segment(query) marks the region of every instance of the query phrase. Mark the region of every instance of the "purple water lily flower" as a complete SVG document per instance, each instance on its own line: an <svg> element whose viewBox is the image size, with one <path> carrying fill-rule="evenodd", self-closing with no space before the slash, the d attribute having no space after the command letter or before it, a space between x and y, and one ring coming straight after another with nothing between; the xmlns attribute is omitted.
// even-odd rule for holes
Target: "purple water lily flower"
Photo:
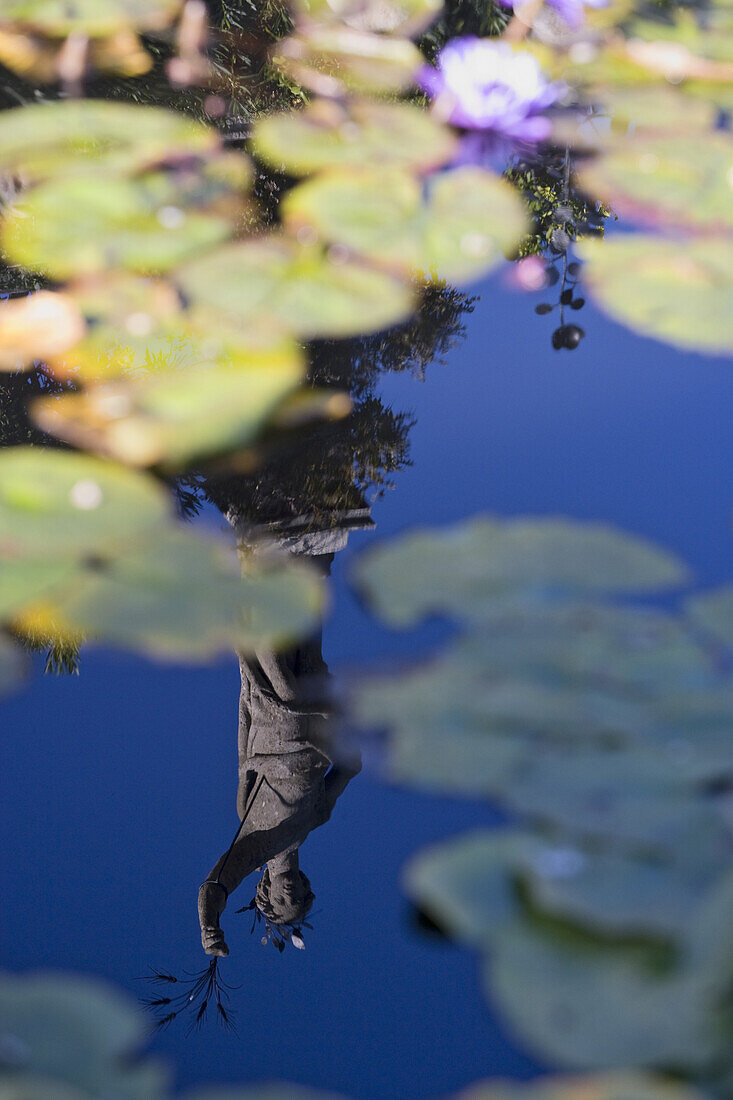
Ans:
<svg viewBox="0 0 733 1100"><path fill-rule="evenodd" d="M468 129L488 131L525 142L539 142L549 137L551 124L541 113L564 95L564 85L546 80L537 61L528 52L516 52L506 43L471 37L451 41L438 55L438 68L423 66L418 76L418 85L434 99L436 111L454 125Z"/></svg>

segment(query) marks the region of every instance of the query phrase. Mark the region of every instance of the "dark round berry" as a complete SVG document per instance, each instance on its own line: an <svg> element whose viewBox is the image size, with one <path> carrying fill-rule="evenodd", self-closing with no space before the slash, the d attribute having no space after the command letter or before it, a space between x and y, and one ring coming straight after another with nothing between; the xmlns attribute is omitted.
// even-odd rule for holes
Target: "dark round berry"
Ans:
<svg viewBox="0 0 733 1100"><path fill-rule="evenodd" d="M583 330L579 326L573 325L567 325L563 327L563 344L567 349L571 350L577 347L584 334Z"/></svg>
<svg viewBox="0 0 733 1100"><path fill-rule="evenodd" d="M572 289L567 289L561 292L560 299L560 303L564 305L569 305L572 301L573 293Z"/></svg>
<svg viewBox="0 0 733 1100"><path fill-rule="evenodd" d="M580 297L573 300L570 304L573 310L579 310L584 307L585 302L585 298Z"/></svg>
<svg viewBox="0 0 733 1100"><path fill-rule="evenodd" d="M571 262L568 266L568 272L571 276L576 277L580 272L581 268L581 264L578 262Z"/></svg>
<svg viewBox="0 0 733 1100"><path fill-rule="evenodd" d="M561 326L552 333L552 345L555 350L558 350L564 346L564 332L565 326Z"/></svg>
<svg viewBox="0 0 733 1100"><path fill-rule="evenodd" d="M547 314L552 311L553 307L550 303L539 303L535 308L535 313L541 315Z"/></svg>
<svg viewBox="0 0 733 1100"><path fill-rule="evenodd" d="M547 268L545 273L548 286L554 285L558 282L559 278L559 273L557 268L551 266Z"/></svg>

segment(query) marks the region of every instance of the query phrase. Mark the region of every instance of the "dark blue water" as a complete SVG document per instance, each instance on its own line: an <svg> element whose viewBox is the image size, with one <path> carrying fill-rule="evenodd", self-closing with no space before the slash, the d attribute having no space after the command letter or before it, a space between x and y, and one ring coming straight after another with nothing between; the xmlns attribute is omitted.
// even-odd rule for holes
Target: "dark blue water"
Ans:
<svg viewBox="0 0 733 1100"><path fill-rule="evenodd" d="M395 489L374 505L377 532L355 534L333 567L333 609L325 630L324 656L336 672L428 651L442 631L434 625L405 635L389 634L368 617L348 589L349 564L361 548L411 526L446 523L478 512L560 514L611 521L679 551L704 586L732 577L733 374L727 365L631 335L587 307L584 322L588 337L576 352L555 354L548 346L552 323L531 313L535 297L510 292L496 278L479 288L481 300L467 322L467 339L421 383L404 374L385 379L381 392L396 409L413 409L412 467L397 476ZM238 671L234 660L204 669L159 666L107 651L84 651L79 679L40 678L1 708L0 783L1 968L50 967L90 970L140 993L136 978L150 965L196 969L202 964L196 909L196 888L235 829ZM487 807L387 788L368 767L342 796L329 824L311 834L300 855L317 897L306 952L265 950L231 905L224 917L231 952L223 973L237 985L238 1034L233 1037L213 1027L186 1038L183 1028L162 1034L154 1044L176 1064L178 1084L274 1077L335 1089L366 1099L439 1095L485 1075L530 1076L537 1068L486 1008L471 954L415 931L399 887L401 867L419 846L492 818Z"/></svg>

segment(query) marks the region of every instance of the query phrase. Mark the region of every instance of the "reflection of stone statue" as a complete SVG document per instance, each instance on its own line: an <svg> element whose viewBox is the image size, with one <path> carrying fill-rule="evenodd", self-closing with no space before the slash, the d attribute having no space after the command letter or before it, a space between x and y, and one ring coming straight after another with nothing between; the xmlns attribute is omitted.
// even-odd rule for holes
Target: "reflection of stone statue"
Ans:
<svg viewBox="0 0 733 1100"><path fill-rule="evenodd" d="M254 657L240 656L241 688L239 716L239 780L237 804L241 825L229 849L215 864L199 891L199 916L204 950L211 955L229 954L218 920L230 894L251 872L264 868L253 903L270 928L277 930L283 939L296 930L307 915L314 900L309 881L299 868L299 848L311 831L328 820L337 799L361 765L334 763L327 732L327 668L321 654L320 634L285 654L261 653ZM345 544L347 531L312 532L292 540L280 539L296 552L307 552L326 573L334 554L321 551ZM350 526L362 526L369 522L365 517Z"/></svg>

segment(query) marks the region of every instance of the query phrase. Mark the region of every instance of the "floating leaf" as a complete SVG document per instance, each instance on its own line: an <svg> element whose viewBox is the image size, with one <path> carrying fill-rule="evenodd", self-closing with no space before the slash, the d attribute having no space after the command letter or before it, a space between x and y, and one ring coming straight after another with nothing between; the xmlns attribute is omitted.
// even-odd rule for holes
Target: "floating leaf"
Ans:
<svg viewBox="0 0 733 1100"><path fill-rule="evenodd" d="M38 186L26 193L5 218L0 229L0 242L10 261L59 279L105 271L117 267L145 274L167 270L192 255L219 242L229 235L230 225L225 219L188 212L178 207L159 205L145 187L144 181L107 180L102 184L98 178L90 176L55 180Z"/></svg>
<svg viewBox="0 0 733 1100"><path fill-rule="evenodd" d="M733 228L732 180L733 176L733 145L728 134L711 132L682 136L677 132L655 135L642 130L639 134L616 141L605 155L589 162L578 174L587 192L606 200L617 212L675 226L682 225L713 231Z"/></svg>
<svg viewBox="0 0 733 1100"><path fill-rule="evenodd" d="M25 1074L36 1075L79 1090L85 1096L113 1095L121 1100L153 1100L165 1091L166 1075L159 1065L151 1061L133 1062L131 1056L145 1038L145 1023L127 998L97 981L76 976L37 973L18 977L2 976L0 983L0 1035L17 1049L20 1062L19 1084Z"/></svg>
<svg viewBox="0 0 733 1100"><path fill-rule="evenodd" d="M42 291L25 298L12 300L0 305L0 370L12 371L21 369L35 360L45 360L62 354L72 347L83 337L86 327L83 317L77 305L68 295Z"/></svg>
<svg viewBox="0 0 733 1100"><path fill-rule="evenodd" d="M504 1081L489 1081L472 1087L459 1094L458 1100L703 1100L703 1094L689 1086L677 1082L648 1075L628 1072L617 1072L587 1076L559 1076L547 1077L528 1083Z"/></svg>
<svg viewBox="0 0 733 1100"><path fill-rule="evenodd" d="M692 598L687 604L687 611L695 625L711 635L728 648L733 647L733 585L727 585Z"/></svg>
<svg viewBox="0 0 733 1100"><path fill-rule="evenodd" d="M14 621L20 630L44 631L60 639L81 634L156 656L181 660L200 660L223 652L275 648L292 642L315 627L322 605L322 585L315 571L288 561L268 569L251 568L243 577L234 552L225 545L175 525L118 553L83 564L72 581L26 608Z"/></svg>
<svg viewBox="0 0 733 1100"><path fill-rule="evenodd" d="M253 135L253 144L258 156L276 169L300 176L327 168L350 166L368 167L378 163L382 168L391 165L421 170L434 169L452 158L457 144L452 132L419 107L404 103L383 103L355 100L346 106L340 102L317 100L303 111L274 114L259 121Z"/></svg>
<svg viewBox="0 0 733 1100"><path fill-rule="evenodd" d="M193 340L193 347L187 345L185 330L180 335L180 362L176 363L175 345L168 344L169 360L156 368L153 349L149 348L150 366L146 375L91 387L83 392L42 399L33 405L34 420L46 431L83 448L111 456L127 464L180 466L195 457L252 444L281 400L301 382L304 368L300 354L288 343L256 349L243 343L233 349L214 334L209 340ZM184 362L198 351L202 359L192 364Z"/></svg>
<svg viewBox="0 0 733 1100"><path fill-rule="evenodd" d="M204 154L217 148L218 138L216 132L182 113L156 107L98 100L64 100L53 102L43 102L5 111L0 116L0 167L19 174L26 179L37 181L53 176L57 180L61 174L88 174L97 170L104 174L118 172L131 173L170 158Z"/></svg>
<svg viewBox="0 0 733 1100"><path fill-rule="evenodd" d="M461 168L436 177L431 183L427 203L417 179L398 170L334 171L297 186L282 201L282 215L292 231L313 231L325 240L334 241L398 271L455 282L465 282L493 268L502 258L502 253L517 244L525 226L525 216L519 196L509 184L480 168Z"/></svg>
<svg viewBox="0 0 733 1100"><path fill-rule="evenodd" d="M720 354L733 350L733 318L729 306L733 285L733 251L727 238L705 238L674 241L643 234L616 236L604 241L582 241L578 247L579 256L586 261L585 278L599 305L617 321L645 335L708 354Z"/></svg>
<svg viewBox="0 0 733 1100"><path fill-rule="evenodd" d="M170 512L169 498L162 487L151 478L105 461L64 451L37 447L6 448L0 452L0 554L4 557L28 557L52 562L56 556L83 555L132 539L155 528Z"/></svg>
<svg viewBox="0 0 733 1100"><path fill-rule="evenodd" d="M415 45L407 39L374 35L345 26L316 26L278 42L272 61L283 73L317 94L341 97L345 91L391 94L405 90L412 84L416 73L424 62L423 56Z"/></svg>
<svg viewBox="0 0 733 1100"><path fill-rule="evenodd" d="M299 20L307 19L317 23L344 23L357 29L377 33L399 33L407 36L419 33L433 21L443 8L442 0L295 0L294 7Z"/></svg>
<svg viewBox="0 0 733 1100"><path fill-rule="evenodd" d="M165 27L171 23L182 6L182 0L4 0L0 19L4 22L20 23L51 36L64 37L77 32L92 37L111 35L125 29L153 30Z"/></svg>
<svg viewBox="0 0 733 1100"><path fill-rule="evenodd" d="M395 279L357 263L324 253L321 248L302 245L284 238L271 237L227 246L187 265L176 274L185 293L193 302L218 309L241 324L260 324L271 321L282 330L306 337L346 336L381 330L400 321L412 312L414 301L412 289Z"/></svg>
<svg viewBox="0 0 733 1100"><path fill-rule="evenodd" d="M574 1068L612 1069L630 1066L651 1067L684 1066L699 1072L711 1069L723 1050L716 1028L717 1006L708 986L696 972L655 973L652 957L636 948L602 944L575 943L532 927L529 922L515 924L498 935L486 968L487 985L510 1026L519 1029L524 1041L541 1057Z"/></svg>
<svg viewBox="0 0 733 1100"><path fill-rule="evenodd" d="M471 520L442 531L410 534L366 554L358 565L355 578L381 616L392 625L407 625L431 612L442 612L476 621L501 607L499 597L524 592L534 596L568 596L590 592L659 590L683 584L688 579L685 566L671 554L638 537L632 536L605 525L554 518L491 519L487 517Z"/></svg>

